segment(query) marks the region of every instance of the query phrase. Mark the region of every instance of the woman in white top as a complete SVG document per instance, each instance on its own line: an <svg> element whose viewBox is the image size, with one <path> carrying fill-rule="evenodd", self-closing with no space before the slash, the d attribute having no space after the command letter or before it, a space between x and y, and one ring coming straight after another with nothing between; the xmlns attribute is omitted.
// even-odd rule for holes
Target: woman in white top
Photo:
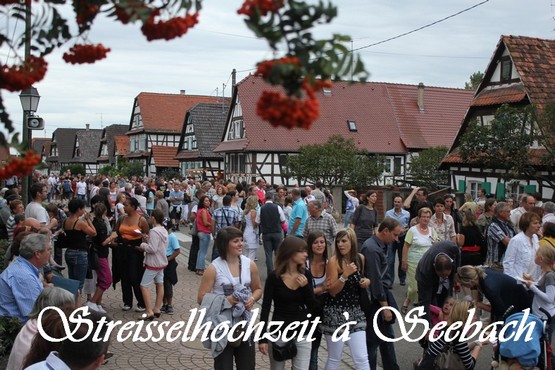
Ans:
<svg viewBox="0 0 555 370"><path fill-rule="evenodd" d="M214 242L220 256L212 262L204 272L199 288L197 302L201 304L206 294L209 293L225 295L229 303L234 306L243 304L246 311L250 312L254 305L262 296L262 288L257 266L253 261L242 255L243 245L243 233L235 227L226 227L219 231ZM255 348L251 338L241 341L239 346L235 346L228 343L225 348L214 360L214 369L219 370L232 370L234 357L236 369L255 370ZM248 299L242 300L238 299L238 290L245 288L251 293Z"/></svg>
<svg viewBox="0 0 555 370"><path fill-rule="evenodd" d="M245 209L243 215L245 222L245 228L243 232L243 238L246 252L246 256L253 261L254 261L256 257L256 253L259 246L258 237L258 229L255 222L258 204L258 197L253 195L248 197L245 204Z"/></svg>
<svg viewBox="0 0 555 370"><path fill-rule="evenodd" d="M308 253L307 266L312 276L312 283L314 290L314 294L320 307L319 311L315 313L315 316L319 316L324 303L324 300L327 294L327 287L326 280L327 276L326 271L326 265L328 261L327 244L325 234L321 231L317 230L309 233L307 239ZM318 350L321 344L322 332L317 329L314 333L312 345L309 370L318 370Z"/></svg>
<svg viewBox="0 0 555 370"><path fill-rule="evenodd" d="M534 259L539 246L539 240L537 235L541 226L541 219L536 213L528 212L522 215L519 221L519 229L522 230L509 241L503 260L504 273L518 280L523 279L536 281L540 278L541 272L539 266L535 264Z"/></svg>

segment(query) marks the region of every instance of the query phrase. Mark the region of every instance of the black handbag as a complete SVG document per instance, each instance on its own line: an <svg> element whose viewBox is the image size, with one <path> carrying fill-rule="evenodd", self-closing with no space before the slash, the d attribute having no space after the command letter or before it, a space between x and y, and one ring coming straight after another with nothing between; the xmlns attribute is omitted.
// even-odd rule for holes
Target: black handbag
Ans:
<svg viewBox="0 0 555 370"><path fill-rule="evenodd" d="M281 346L276 343L272 343L272 352L274 360L279 362L288 360L294 358L297 354L297 350L296 343L293 339L289 341L284 343Z"/></svg>

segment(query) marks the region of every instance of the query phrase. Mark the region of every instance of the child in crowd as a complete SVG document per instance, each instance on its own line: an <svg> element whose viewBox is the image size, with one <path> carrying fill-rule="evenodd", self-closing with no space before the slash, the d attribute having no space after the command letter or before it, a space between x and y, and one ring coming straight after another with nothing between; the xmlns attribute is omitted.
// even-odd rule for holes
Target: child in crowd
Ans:
<svg viewBox="0 0 555 370"><path fill-rule="evenodd" d="M164 281L163 279L164 289L163 304L160 311L172 316L174 312L172 301L173 299L173 287L178 281L177 273L176 270L178 265L176 259L180 252L180 246L177 237L173 232L172 223L166 220L165 225L166 229L168 232L168 241L166 253L168 264L164 270Z"/></svg>
<svg viewBox="0 0 555 370"><path fill-rule="evenodd" d="M434 305L430 305L430 311L432 326L434 326L440 322L447 321L451 312L452 308L456 301L454 297L448 297L444 302L443 306L441 308Z"/></svg>

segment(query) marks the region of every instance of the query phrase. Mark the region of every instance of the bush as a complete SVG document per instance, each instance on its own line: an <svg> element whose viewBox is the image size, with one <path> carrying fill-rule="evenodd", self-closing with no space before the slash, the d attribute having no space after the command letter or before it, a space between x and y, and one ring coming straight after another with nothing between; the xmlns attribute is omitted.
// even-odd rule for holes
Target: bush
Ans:
<svg viewBox="0 0 555 370"><path fill-rule="evenodd" d="M0 363L6 362L7 358L8 358L14 343L16 337L22 327L22 323L20 322L18 318L4 317L0 317ZM3 356L5 359L1 360Z"/></svg>
<svg viewBox="0 0 555 370"><path fill-rule="evenodd" d="M8 245L8 240L4 239L1 239L0 242L0 274L4 269L4 261L5 255Z"/></svg>

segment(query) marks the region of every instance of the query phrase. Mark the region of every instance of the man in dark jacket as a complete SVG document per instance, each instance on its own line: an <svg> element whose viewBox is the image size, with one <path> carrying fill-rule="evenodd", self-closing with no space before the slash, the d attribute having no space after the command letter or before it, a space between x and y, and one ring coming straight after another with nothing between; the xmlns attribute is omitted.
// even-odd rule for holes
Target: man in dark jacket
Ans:
<svg viewBox="0 0 555 370"><path fill-rule="evenodd" d="M418 263L415 276L418 286L419 305L423 306L426 314L426 319L430 322L430 303L441 307L447 297L452 295L454 284L454 277L458 267L460 266L460 254L459 247L454 243L450 241L443 241L435 244L427 250Z"/></svg>
<svg viewBox="0 0 555 370"><path fill-rule="evenodd" d="M380 349L382 360L384 370L398 370L394 346L393 342L387 342L380 339L376 334L376 330L380 330L382 334L390 338L394 338L393 325L393 316L390 309L385 309L381 312L377 321L378 327L372 325L374 317L381 307L397 307L394 297L388 287L389 283L386 252L388 245L397 240L401 232L401 227L398 221L392 218L386 218L378 227L378 232L364 242L361 252L365 257L365 277L370 279L371 283L368 289L371 296L371 300L370 309L365 312L367 321L366 338L369 361L371 369L377 369L377 350Z"/></svg>

